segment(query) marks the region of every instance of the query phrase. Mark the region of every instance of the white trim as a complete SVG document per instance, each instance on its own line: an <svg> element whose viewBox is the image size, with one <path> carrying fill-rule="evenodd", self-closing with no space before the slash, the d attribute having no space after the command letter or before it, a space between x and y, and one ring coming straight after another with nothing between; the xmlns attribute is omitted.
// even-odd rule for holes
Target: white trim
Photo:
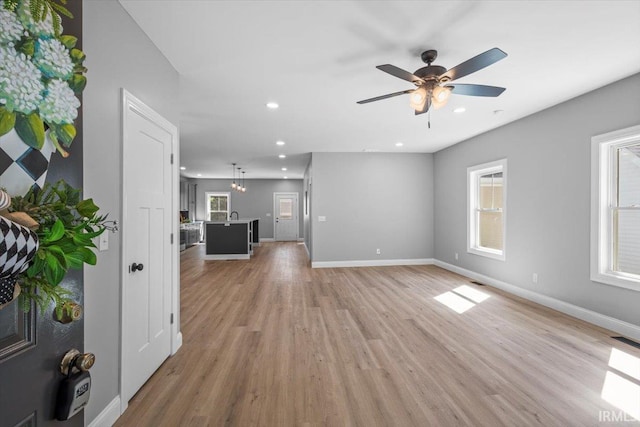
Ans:
<svg viewBox="0 0 640 427"><path fill-rule="evenodd" d="M260 243L265 242L273 242L276 240L273 238L260 238Z"/></svg>
<svg viewBox="0 0 640 427"><path fill-rule="evenodd" d="M172 193L171 202L171 231L174 237L171 260L171 311L174 315L174 322L170 327L170 355L175 354L182 344L182 335L180 331L180 292L179 269L180 250L179 239L179 139L177 127L124 88L121 89L122 105L121 115L122 119L121 136L121 149L124 153L125 133L127 121L127 111L131 110L155 123L172 135L172 142L171 151L173 158L170 171L172 183L171 188ZM125 327L125 303L123 288L128 273L125 267L128 263L124 239L120 238L120 245L120 314L119 337L120 346L119 363L119 375L118 398L121 415L128 407L127 399L122 399L125 380L125 348L123 328ZM127 203L125 190L127 181L124 168L124 162L121 162L120 174L122 178L120 192L122 202L120 216L120 234L125 235L128 221L126 214L127 210Z"/></svg>
<svg viewBox="0 0 640 427"><path fill-rule="evenodd" d="M609 316L586 309L551 297L509 284L495 279L436 259L433 263L437 266L475 280L487 285L500 289L509 293L569 315L636 340L640 340L640 326L635 325Z"/></svg>
<svg viewBox="0 0 640 427"><path fill-rule="evenodd" d="M303 242L306 240L302 237L298 237L297 241L299 242Z"/></svg>
<svg viewBox="0 0 640 427"><path fill-rule="evenodd" d="M640 281L623 273L611 271L611 242L610 221L610 207L614 205L611 196L615 191L615 184L612 179L612 168L616 167L612 154L612 150L627 145L636 144L640 139L640 125L639 125L592 137L591 158L591 220L590 253L590 279L599 283L640 291Z"/></svg>
<svg viewBox="0 0 640 427"><path fill-rule="evenodd" d="M389 266L418 265L430 265L434 264L434 258L425 258L423 259L399 259L377 260L362 260L340 261L320 261L312 262L312 268L332 268L355 267Z"/></svg>
<svg viewBox="0 0 640 427"><path fill-rule="evenodd" d="M273 227L274 241L277 241L276 230L276 218L277 209L276 204L277 196L286 196L290 195L295 197L295 208L293 209L295 226L296 228L296 236L294 241L298 240L299 236L299 207L300 209L299 200L299 192L273 192Z"/></svg>
<svg viewBox="0 0 640 427"><path fill-rule="evenodd" d="M507 159L505 158L491 162L473 166L467 168L467 252L473 254L498 260L505 261L506 257L507 190ZM503 245L501 251L489 248L484 248L477 245L477 239L476 208L478 197L477 186L478 177L493 172L503 172L503 188L502 227Z"/></svg>
<svg viewBox="0 0 640 427"><path fill-rule="evenodd" d="M116 396L100 413L97 417L92 420L88 425L88 427L109 427L113 426L120 416L120 396Z"/></svg>
<svg viewBox="0 0 640 427"><path fill-rule="evenodd" d="M245 260L250 259L250 254L210 254L208 255L203 255L201 259L206 260Z"/></svg>
<svg viewBox="0 0 640 427"><path fill-rule="evenodd" d="M304 243L304 247L306 251L307 255L309 259L310 260L311 260L311 256L308 246L307 248L306 240Z"/></svg>

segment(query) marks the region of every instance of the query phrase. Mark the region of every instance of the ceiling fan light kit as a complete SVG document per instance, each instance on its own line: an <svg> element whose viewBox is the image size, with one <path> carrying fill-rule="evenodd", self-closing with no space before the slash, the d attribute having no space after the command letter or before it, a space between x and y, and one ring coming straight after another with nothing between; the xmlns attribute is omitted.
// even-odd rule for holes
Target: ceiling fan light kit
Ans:
<svg viewBox="0 0 640 427"><path fill-rule="evenodd" d="M480 70L506 57L508 55L498 48L493 48L474 57L448 70L444 67L432 64L437 57L437 50L426 50L421 54L421 58L427 65L411 73L390 64L378 65L377 68L396 77L413 83L417 88L393 93L359 101L358 104L363 104L385 99L405 94L410 94L410 104L416 115L425 113L431 109L438 109L443 107L447 102L451 94L472 96L491 97L498 97L506 88L471 84L448 84L453 81Z"/></svg>

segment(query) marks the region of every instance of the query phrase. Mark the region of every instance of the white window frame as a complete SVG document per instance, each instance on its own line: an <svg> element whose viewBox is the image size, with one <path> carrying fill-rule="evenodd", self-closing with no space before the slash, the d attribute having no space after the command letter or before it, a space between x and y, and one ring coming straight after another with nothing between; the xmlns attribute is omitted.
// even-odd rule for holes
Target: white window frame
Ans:
<svg viewBox="0 0 640 427"><path fill-rule="evenodd" d="M506 233L507 211L507 158L474 166L467 168L467 252L478 255L498 260L505 261L506 257ZM479 185L479 177L487 174L503 172L503 204L502 213L503 217L502 232L503 239L502 250L482 247L478 245L479 233L477 219L478 219L477 208L479 197L478 191Z"/></svg>
<svg viewBox="0 0 640 427"><path fill-rule="evenodd" d="M227 220L229 220L229 216L232 211L231 206L231 192L205 192L205 209L206 221L210 221L210 196L226 196L228 200L227 207Z"/></svg>
<svg viewBox="0 0 640 427"><path fill-rule="evenodd" d="M640 276L612 270L613 260L613 228L612 221L614 202L614 196L616 189L615 176L617 167L615 154L617 149L640 143L640 125L592 137L591 166L591 250L590 277L592 281L633 290L640 291Z"/></svg>

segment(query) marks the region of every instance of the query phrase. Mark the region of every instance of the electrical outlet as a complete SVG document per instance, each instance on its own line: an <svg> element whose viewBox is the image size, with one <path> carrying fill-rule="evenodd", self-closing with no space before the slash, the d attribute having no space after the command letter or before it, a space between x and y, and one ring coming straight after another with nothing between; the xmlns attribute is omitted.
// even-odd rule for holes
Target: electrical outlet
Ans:
<svg viewBox="0 0 640 427"><path fill-rule="evenodd" d="M458 260L459 259L459 255L456 251L455 256L455 260Z"/></svg>
<svg viewBox="0 0 640 427"><path fill-rule="evenodd" d="M538 275L537 273L533 273L532 276L532 282L535 284L539 283L538 282Z"/></svg>
<svg viewBox="0 0 640 427"><path fill-rule="evenodd" d="M381 254L381 250L379 249L380 248L376 249L376 254L380 255Z"/></svg>

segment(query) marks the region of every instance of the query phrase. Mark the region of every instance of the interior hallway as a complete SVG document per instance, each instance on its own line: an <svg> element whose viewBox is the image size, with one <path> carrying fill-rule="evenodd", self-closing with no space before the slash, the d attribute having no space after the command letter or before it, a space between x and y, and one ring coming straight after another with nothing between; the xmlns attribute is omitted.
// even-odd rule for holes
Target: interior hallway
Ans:
<svg viewBox="0 0 640 427"><path fill-rule="evenodd" d="M498 426L502 425L579 426L598 425L601 411L619 411L600 397L613 348L640 358L640 350L610 338L608 331L491 288L470 283L468 279L434 266L414 266L326 269L311 269L303 245L296 243L262 243L250 261L201 261L204 246L195 246L181 254L181 319L184 344L177 354L165 363L130 402L116 426L242 426L347 425L370 426Z"/></svg>

